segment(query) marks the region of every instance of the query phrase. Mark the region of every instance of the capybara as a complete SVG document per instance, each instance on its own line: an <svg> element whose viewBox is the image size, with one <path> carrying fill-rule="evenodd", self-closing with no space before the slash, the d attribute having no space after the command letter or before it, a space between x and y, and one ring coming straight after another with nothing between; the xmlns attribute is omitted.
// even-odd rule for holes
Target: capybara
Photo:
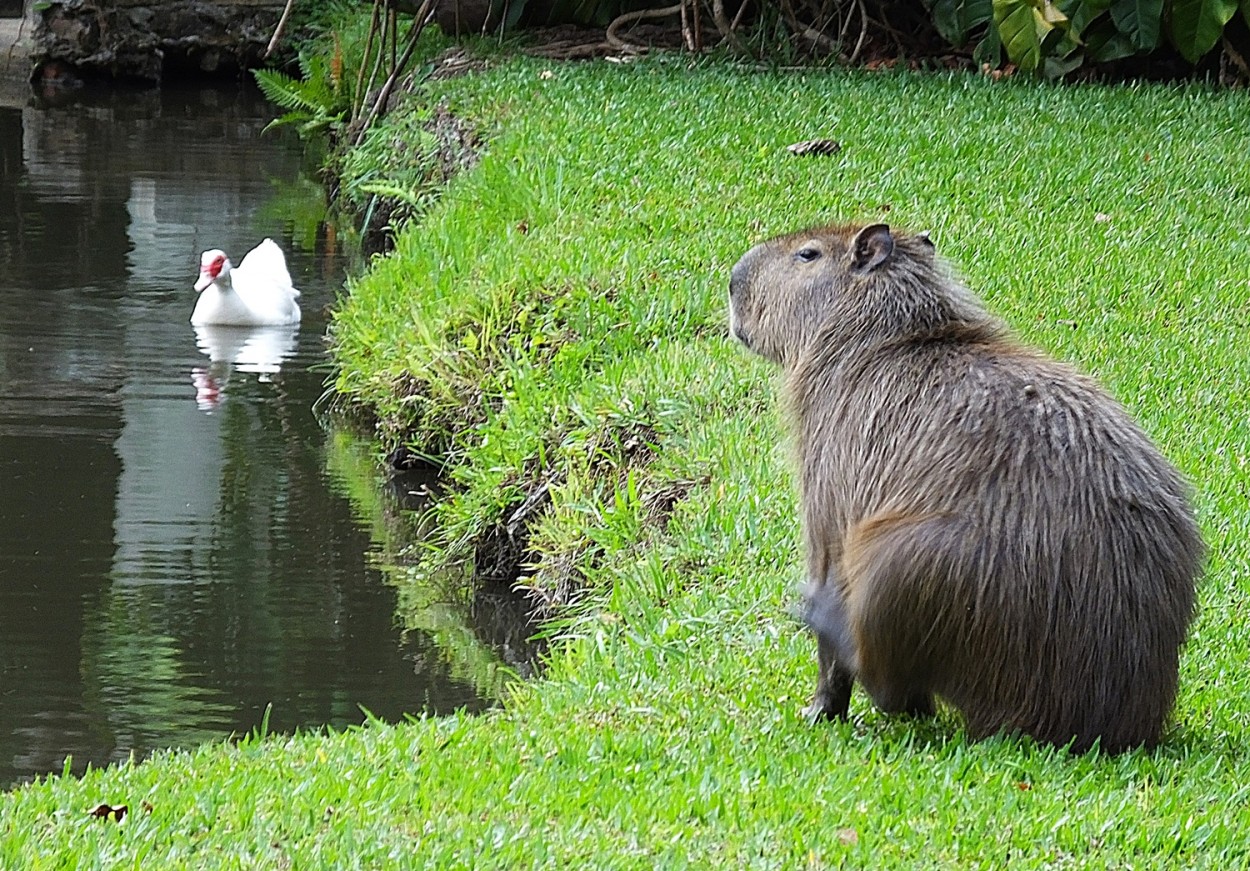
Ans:
<svg viewBox="0 0 1250 871"><path fill-rule="evenodd" d="M819 674L810 716L845 718L855 679L884 712L933 713L935 694L960 710L972 738L1016 732L1079 752L1097 745L1106 752L1157 744L1176 698L1179 652L1192 617L1204 549L1184 480L1118 402L1090 378L1017 342L938 258L928 235L897 233L884 224L818 227L766 241L752 248L731 270L730 331L744 346L781 365L797 461L806 563L805 619L818 638Z"/></svg>

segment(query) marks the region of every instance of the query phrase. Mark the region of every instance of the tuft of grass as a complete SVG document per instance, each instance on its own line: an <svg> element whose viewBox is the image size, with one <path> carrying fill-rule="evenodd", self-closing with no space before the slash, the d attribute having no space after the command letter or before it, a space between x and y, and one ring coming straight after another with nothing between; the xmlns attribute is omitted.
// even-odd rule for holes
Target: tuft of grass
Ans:
<svg viewBox="0 0 1250 871"><path fill-rule="evenodd" d="M1061 87L950 76L744 70L661 58L624 67L508 61L485 73L431 85L433 97L492 132L487 151L344 297L332 327L341 391L375 412L385 440L405 439L449 459L455 492L438 511L449 551L472 559L485 531L517 517L533 582L558 595L562 582L578 589L581 604L565 608L545 678L515 686L502 711L392 726L374 723L340 736L248 739L73 778L59 777L0 798L0 865L190 867L1019 867L1241 867L1250 859L1247 640L1246 373L1250 239L1249 97L1195 87ZM850 722L812 728L798 714L814 679L813 644L788 615L798 574L796 511L771 369L732 346L722 328L727 269L753 241L812 222L880 218L932 233L939 248L1022 336L1101 378L1191 478L1212 556L1182 674L1175 727L1157 752L1075 757L1011 737L970 744L950 710L929 723L883 716L856 694ZM832 158L792 158L784 145L822 135L843 143ZM85 815L99 801L139 808L121 824Z"/></svg>

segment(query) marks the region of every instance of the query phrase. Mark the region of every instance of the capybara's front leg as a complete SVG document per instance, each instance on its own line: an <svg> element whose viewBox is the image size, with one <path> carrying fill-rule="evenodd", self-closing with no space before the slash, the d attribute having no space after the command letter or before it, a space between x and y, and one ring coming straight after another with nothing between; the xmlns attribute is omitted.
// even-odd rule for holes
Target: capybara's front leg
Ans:
<svg viewBox="0 0 1250 871"><path fill-rule="evenodd" d="M817 684L811 703L804 711L805 716L813 723L823 720L847 719L854 677L852 673L840 665L833 647L826 639L818 635L818 654L819 668Z"/></svg>
<svg viewBox="0 0 1250 871"><path fill-rule="evenodd" d="M855 654L845 614L845 605L837 582L826 581L820 584L810 582L805 590L804 619L817 638L819 670L817 684L812 701L805 713L811 721L841 719L847 718L854 676Z"/></svg>

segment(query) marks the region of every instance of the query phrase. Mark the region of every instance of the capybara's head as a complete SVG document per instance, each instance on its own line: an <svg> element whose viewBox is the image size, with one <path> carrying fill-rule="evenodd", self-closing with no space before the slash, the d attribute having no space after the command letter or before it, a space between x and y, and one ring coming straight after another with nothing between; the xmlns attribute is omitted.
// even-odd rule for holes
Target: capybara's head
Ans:
<svg viewBox="0 0 1250 871"><path fill-rule="evenodd" d="M977 318L985 316L978 304L956 285L949 287L927 234L904 235L893 232L887 224L835 225L807 229L762 242L746 253L732 269L729 292L731 334L754 352L784 366L792 366L832 319L842 318L849 329L884 322L893 329L906 330L922 322L950 316Z"/></svg>

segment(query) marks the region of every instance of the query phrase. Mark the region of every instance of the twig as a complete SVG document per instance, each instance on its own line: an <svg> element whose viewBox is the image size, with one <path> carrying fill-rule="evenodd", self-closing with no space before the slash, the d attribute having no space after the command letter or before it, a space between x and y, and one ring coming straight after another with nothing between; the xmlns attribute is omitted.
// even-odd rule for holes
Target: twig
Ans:
<svg viewBox="0 0 1250 871"><path fill-rule="evenodd" d="M367 61L371 54L380 18L379 13L381 4L385 0L374 0L371 16L371 20L361 63L358 71L351 117L353 121L358 117L366 96L366 92L364 88L364 78ZM376 74L377 66L375 62L374 71L370 77L370 87Z"/></svg>
<svg viewBox="0 0 1250 871"><path fill-rule="evenodd" d="M286 4L264 53L261 59L268 59L276 49L288 22L296 0L287 0Z"/></svg>
<svg viewBox="0 0 1250 871"><path fill-rule="evenodd" d="M18 46L24 39L27 19L23 16L19 21L17 35L14 41L10 44L6 59L5 66L6 70L12 65Z"/></svg>
<svg viewBox="0 0 1250 871"><path fill-rule="evenodd" d="M616 35L616 31L626 24L647 19L667 17L682 12L684 3L680 2L674 5L657 9L646 9L629 12L620 15L609 24L605 33L605 40L614 47L621 50L646 51L646 46L630 42Z"/></svg>
<svg viewBox="0 0 1250 871"><path fill-rule="evenodd" d="M859 56L865 40L869 26L869 20L864 0L856 0L859 9L861 20L861 27L858 39L848 61L851 65L855 64Z"/></svg>
<svg viewBox="0 0 1250 871"><path fill-rule="evenodd" d="M804 29L799 23L798 19L791 0L780 0L780 6L782 14L786 19L792 33L798 34L802 34Z"/></svg>
<svg viewBox="0 0 1250 871"><path fill-rule="evenodd" d="M391 56L391 66L394 71L397 61L396 54L398 50L398 11L388 4L388 20L390 32ZM414 18L414 26L415 26L417 18Z"/></svg>
<svg viewBox="0 0 1250 871"><path fill-rule="evenodd" d="M840 25L838 35L838 41L839 45L845 45L851 24L854 19L854 10L849 8L851 4L847 4L847 8L844 13L843 7L839 3L838 8L840 21Z"/></svg>
<svg viewBox="0 0 1250 871"><path fill-rule="evenodd" d="M398 79L414 52L424 27L435 17L434 0L424 0L415 18L409 34L409 42L402 55L393 66L391 72L379 93L364 123L359 130L352 146L358 148L371 125L383 110Z"/></svg>
<svg viewBox="0 0 1250 871"><path fill-rule="evenodd" d="M722 41L729 43L733 50L741 54L747 54L746 50L734 31L725 12L724 0L712 0L713 18L722 37Z"/></svg>

